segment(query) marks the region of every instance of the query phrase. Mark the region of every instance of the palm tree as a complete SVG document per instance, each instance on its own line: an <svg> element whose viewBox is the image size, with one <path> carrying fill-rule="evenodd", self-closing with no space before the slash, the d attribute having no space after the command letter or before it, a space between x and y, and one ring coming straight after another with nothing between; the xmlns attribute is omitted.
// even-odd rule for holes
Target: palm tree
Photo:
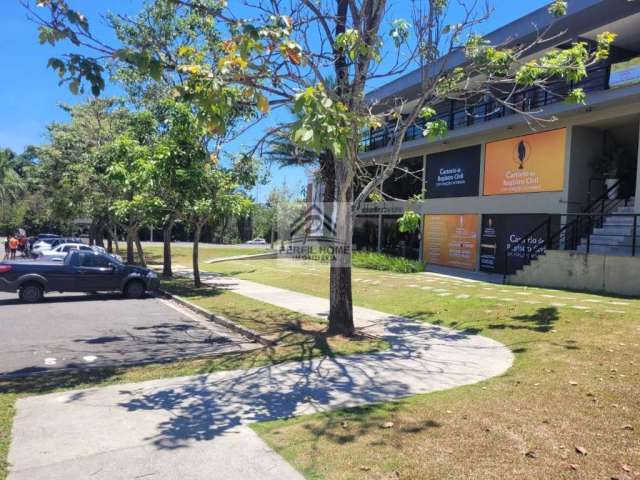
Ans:
<svg viewBox="0 0 640 480"><path fill-rule="evenodd" d="M332 152L326 151L319 154L306 150L300 148L292 143L286 134L279 134L269 142L269 148L265 156L270 160L280 165L280 167L297 166L315 167L325 186L324 199L324 203L330 203L334 201L334 193L335 173L333 169Z"/></svg>
<svg viewBox="0 0 640 480"><path fill-rule="evenodd" d="M0 205L4 206L5 202L14 200L24 191L25 183L14 167L13 161L15 154L9 149L0 150Z"/></svg>

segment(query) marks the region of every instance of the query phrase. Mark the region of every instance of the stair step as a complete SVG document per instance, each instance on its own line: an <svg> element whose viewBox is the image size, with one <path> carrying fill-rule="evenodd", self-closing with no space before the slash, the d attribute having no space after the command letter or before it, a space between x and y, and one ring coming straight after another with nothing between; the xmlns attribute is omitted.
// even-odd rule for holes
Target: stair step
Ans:
<svg viewBox="0 0 640 480"><path fill-rule="evenodd" d="M631 250L630 246L622 246L596 245L591 244L589 253L593 254L597 254L617 256L631 256ZM586 245L579 245L576 250L579 253L587 253ZM640 256L640 247L636 247L636 256Z"/></svg>
<svg viewBox="0 0 640 480"><path fill-rule="evenodd" d="M624 225L633 226L633 217L621 216L615 217L617 216L610 216L605 218L604 226L619 226Z"/></svg>
<svg viewBox="0 0 640 480"><path fill-rule="evenodd" d="M631 235L632 230L632 226L622 225L607 225L600 228L593 228L593 235ZM640 224L637 227L637 232L640 233Z"/></svg>
<svg viewBox="0 0 640 480"><path fill-rule="evenodd" d="M628 206L626 206L618 207L615 212L615 213L622 214L631 214L635 213L634 210L634 206L632 205Z"/></svg>
<svg viewBox="0 0 640 480"><path fill-rule="evenodd" d="M602 245L610 244L625 243L630 245L632 241L632 235L601 235L593 234L589 237L591 237L591 243L594 244L604 244Z"/></svg>

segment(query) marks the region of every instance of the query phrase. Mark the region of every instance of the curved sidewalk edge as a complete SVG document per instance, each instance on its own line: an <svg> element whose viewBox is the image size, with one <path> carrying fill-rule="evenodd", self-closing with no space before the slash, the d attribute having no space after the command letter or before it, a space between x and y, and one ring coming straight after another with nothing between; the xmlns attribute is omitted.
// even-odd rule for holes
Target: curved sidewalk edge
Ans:
<svg viewBox="0 0 640 480"><path fill-rule="evenodd" d="M9 460L13 468L9 480L64 479L86 478L91 473L97 479L133 478L154 473L153 479L187 478L192 479L218 478L250 480L301 479L301 475L273 452L246 426L250 423L391 400L478 382L502 374L513 364L513 354L507 347L486 337L471 335L362 308L355 308L357 327L382 336L392 347L384 352L332 358L324 358L200 376L167 379L26 398L18 401ZM208 277L205 281L249 297L306 314L321 316L326 314L329 302L320 298L242 280Z"/></svg>

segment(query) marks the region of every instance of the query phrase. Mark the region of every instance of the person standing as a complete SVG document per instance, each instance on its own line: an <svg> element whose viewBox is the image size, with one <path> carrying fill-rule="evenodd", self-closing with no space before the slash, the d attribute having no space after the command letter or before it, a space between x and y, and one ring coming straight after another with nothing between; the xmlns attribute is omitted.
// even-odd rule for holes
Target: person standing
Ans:
<svg viewBox="0 0 640 480"><path fill-rule="evenodd" d="M4 259L9 259L10 255L10 251L9 242L11 236L12 235L8 234L5 240L4 244L5 254Z"/></svg>
<svg viewBox="0 0 640 480"><path fill-rule="evenodd" d="M22 257L26 257L27 255L27 237L21 233L19 237L18 238L19 246L18 244L18 249L20 252Z"/></svg>
<svg viewBox="0 0 640 480"><path fill-rule="evenodd" d="M19 243L18 239L13 235L12 234L9 240L10 255L10 259L14 260L16 257L16 253Z"/></svg>

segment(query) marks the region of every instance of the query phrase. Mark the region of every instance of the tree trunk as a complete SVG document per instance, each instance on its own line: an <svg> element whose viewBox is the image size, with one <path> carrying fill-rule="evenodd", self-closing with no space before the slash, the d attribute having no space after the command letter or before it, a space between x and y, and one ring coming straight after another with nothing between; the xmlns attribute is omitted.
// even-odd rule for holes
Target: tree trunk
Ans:
<svg viewBox="0 0 640 480"><path fill-rule="evenodd" d="M130 225L127 229L127 236L126 240L127 244L127 249L126 256L127 264L135 264L134 252L135 230L135 226Z"/></svg>
<svg viewBox="0 0 640 480"><path fill-rule="evenodd" d="M355 330L353 316L351 269L352 225L351 196L351 176L349 170L349 166L346 161L338 161L336 165L336 188L335 195L337 201L335 205L336 216L335 235L335 252L331 260L330 275L330 301L329 324L328 333L333 334L341 334L347 336L352 336Z"/></svg>
<svg viewBox="0 0 640 480"><path fill-rule="evenodd" d="M172 216L170 216L168 221L163 227L163 276L168 277L172 277L172 269L171 246L171 238L172 232L175 222L175 218Z"/></svg>
<svg viewBox="0 0 640 480"><path fill-rule="evenodd" d="M201 281L199 267L199 244L202 227L202 224L196 224L194 233L192 254L193 264L193 269L194 285L197 289L201 287Z"/></svg>
<svg viewBox="0 0 640 480"><path fill-rule="evenodd" d="M113 241L115 246L115 250L116 254L120 255L121 253L120 246L119 248L118 234L118 230L117 226L114 226L113 229Z"/></svg>
<svg viewBox="0 0 640 480"><path fill-rule="evenodd" d="M104 223L100 222L102 223L99 223L97 228L96 231L96 235L95 244L100 247L104 248L104 229L105 231Z"/></svg>
<svg viewBox="0 0 640 480"><path fill-rule="evenodd" d="M89 228L89 245L91 246L95 245L96 233L97 228L97 224L95 220L92 220L92 222Z"/></svg>
<svg viewBox="0 0 640 480"><path fill-rule="evenodd" d="M138 230L137 232L136 230L135 238L135 242L138 254L139 262L140 266L146 267L146 263L143 250L139 236Z"/></svg>

